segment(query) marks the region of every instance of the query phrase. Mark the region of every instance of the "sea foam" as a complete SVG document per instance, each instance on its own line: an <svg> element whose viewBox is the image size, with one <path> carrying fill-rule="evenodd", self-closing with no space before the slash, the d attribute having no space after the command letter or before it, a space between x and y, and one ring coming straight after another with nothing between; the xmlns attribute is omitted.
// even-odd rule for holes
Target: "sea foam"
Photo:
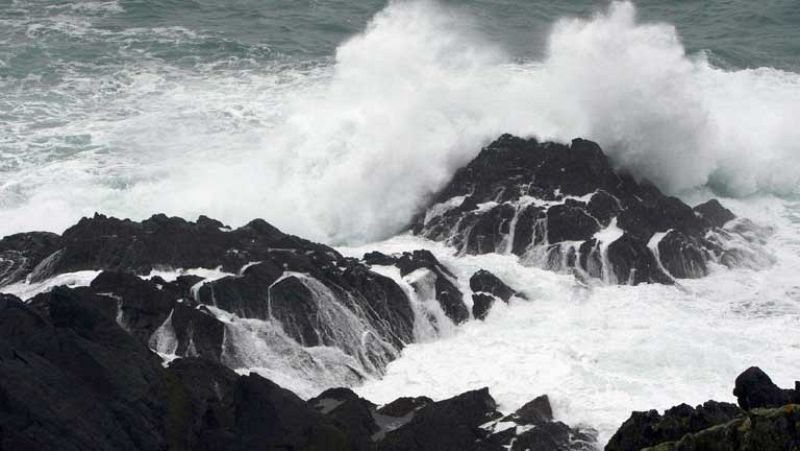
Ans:
<svg viewBox="0 0 800 451"><path fill-rule="evenodd" d="M88 148L65 157L41 156L7 173L0 189L0 235L31 229L61 230L81 216L96 211L141 219L156 211L191 217L203 213L236 225L260 216L291 232L331 243L356 243L387 237L401 230L429 197L491 140L505 132L563 141L579 136L598 141L616 164L676 195L705 185L732 197L768 192L783 195L796 193L800 182L800 130L792 121L800 115L800 75L768 68L727 70L714 67L700 54L687 54L673 25L638 21L633 3L617 2L587 18L565 18L552 25L544 57L535 61L516 61L502 47L482 35L479 20L454 7L427 0L392 2L374 17L362 33L341 44L331 62L279 64L243 73L217 66L192 68L162 67L147 59L135 71L125 67L101 82L67 78L61 87L66 93L96 87L96 96L76 104L84 112L56 111L68 121L50 128L14 127L23 131L14 147L36 149L27 139Z"/></svg>

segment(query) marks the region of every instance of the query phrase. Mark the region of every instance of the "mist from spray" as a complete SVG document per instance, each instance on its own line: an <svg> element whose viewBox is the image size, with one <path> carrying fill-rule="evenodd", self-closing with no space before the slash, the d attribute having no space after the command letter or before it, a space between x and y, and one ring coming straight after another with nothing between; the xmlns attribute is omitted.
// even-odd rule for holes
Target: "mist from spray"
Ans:
<svg viewBox="0 0 800 451"><path fill-rule="evenodd" d="M480 23L456 8L428 0L392 2L361 33L339 46L333 62L298 66L278 64L261 72L238 73L214 68L189 70L146 66L134 73L125 69L109 78L118 87L87 103L79 119L45 130L66 135L78 133L97 150L77 152L64 159L46 155L8 175L0 190L0 235L33 229L60 230L93 211L140 219L158 211L189 217L204 213L236 226L259 216L290 232L329 243L359 243L400 232L421 205L488 142L505 132L563 141L579 136L598 141L615 163L675 194L706 185L725 195L744 196L759 192L796 194L800 180L800 130L791 120L800 116L800 75L768 68L728 71L711 66L702 55L687 55L672 24L638 23L633 3L618 1L591 17L564 19L553 25L542 61L516 61L480 33ZM66 79L62 90L85 90L86 81Z"/></svg>

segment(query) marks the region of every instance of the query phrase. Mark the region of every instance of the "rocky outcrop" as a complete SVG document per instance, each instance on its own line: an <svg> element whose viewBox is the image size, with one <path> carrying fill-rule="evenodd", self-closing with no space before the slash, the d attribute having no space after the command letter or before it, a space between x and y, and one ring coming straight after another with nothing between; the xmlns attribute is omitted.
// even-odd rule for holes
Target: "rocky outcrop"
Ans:
<svg viewBox="0 0 800 451"><path fill-rule="evenodd" d="M551 416L545 414L552 411L546 397L538 398L510 416L505 417L495 409L498 407L486 388L464 393L451 399L429 404L415 411L412 419L399 428L388 432L378 444L377 449L405 451L426 450L487 450L539 451L560 450L589 451L595 448L596 437L593 430L572 428L560 422L553 421ZM531 416L531 409L537 409L537 415Z"/></svg>
<svg viewBox="0 0 800 451"><path fill-rule="evenodd" d="M710 260L733 265L732 251L725 247L727 232L722 228L735 217L714 199L693 209L675 197L668 197L647 181L637 181L630 175L615 172L598 145L579 138L566 145L504 135L481 151L475 159L457 172L449 184L434 197L425 212L414 220L412 229L416 234L452 245L462 254L507 253L519 256L523 263L537 265L556 270L571 270L584 279L599 278L611 283L637 284L645 282L672 283L675 278L697 278L707 274Z"/></svg>
<svg viewBox="0 0 800 451"><path fill-rule="evenodd" d="M14 235L0 240L0 287L22 281L36 283L57 275L85 270L102 271L88 288L81 288L73 294L110 312L130 334L164 355L200 356L235 367L258 365L255 357L231 337L239 335L250 340L284 341L283 347L296 347L295 354L304 354L303 348L326 346L340 349L344 356L338 364L344 382L362 377L364 371L378 373L413 339L415 315L405 291L394 281L369 270L369 265L343 256L330 247L288 235L259 219L233 231L219 222L202 216L195 222L158 215L141 222L98 216L85 218L62 234L34 233ZM429 253L413 253L394 262L406 271L425 267L441 277L436 282L436 296L452 320L460 323L468 318L461 294L455 287L452 274ZM185 275L165 280L152 272L206 267L201 276ZM311 365L324 372L326 363L307 355Z"/></svg>
<svg viewBox="0 0 800 451"><path fill-rule="evenodd" d="M26 303L5 294L0 299L0 449L72 450L95 449L142 450L175 449L234 451L248 449L363 450L481 450L524 449L514 443L534 443L527 449L589 449L593 435L553 421L549 415L539 415L531 422L530 406L503 420L486 388L435 403L427 398L401 398L380 408L345 388L330 389L307 402L269 380L255 374L240 375L213 360L198 357L178 358L167 365L137 337L120 327L111 308L88 288L76 290L57 288ZM551 411L540 397L534 403L539 412Z"/></svg>
<svg viewBox="0 0 800 451"><path fill-rule="evenodd" d="M411 252L405 252L395 255L388 255L377 252L366 253L363 259L368 265L393 266L399 268L401 277L407 278L417 294L423 298L431 297L436 299L444 312L455 324L459 324L469 319L469 312L463 300L463 295L456 285L456 276L440 263L430 251L424 250L418 250Z"/></svg>
<svg viewBox="0 0 800 451"><path fill-rule="evenodd" d="M512 289L496 276L490 272L485 270L478 270L470 279L470 288L473 292L473 302L472 313L475 318L483 320L488 315L489 311L496 300L500 300L507 304L513 295L521 298L526 299L524 295Z"/></svg>
<svg viewBox="0 0 800 451"><path fill-rule="evenodd" d="M800 382L796 382L796 389L781 389L774 383L767 374L757 367L751 367L737 377L733 393L737 398L738 404L744 409L750 409L762 407L780 407L787 404L800 404Z"/></svg>
<svg viewBox="0 0 800 451"><path fill-rule="evenodd" d="M157 214L141 223L98 215L83 219L60 235L34 232L0 239L0 290L10 284L47 288L48 278L82 274L89 286L76 288L70 294L103 310L138 340L168 359L176 357L201 357L234 368L279 368L290 378L335 380L338 384L356 384L369 374L380 374L408 343L415 341L418 328L428 335L461 323L471 318L458 278L429 251L419 250L391 255L372 252L359 259L344 257L332 248L281 232L261 219L234 230L215 220L202 216L195 222ZM484 275L473 290L475 295L507 300L512 290L498 279ZM372 267L391 267L389 271L372 271ZM476 312L476 317L484 317L488 308Z"/></svg>
<svg viewBox="0 0 800 451"><path fill-rule="evenodd" d="M647 448L647 451L772 451L793 450L800 446L800 405L792 404L780 408L751 410L744 416L723 424L703 430L699 432L685 435L678 442L667 442L652 448Z"/></svg>
<svg viewBox="0 0 800 451"><path fill-rule="evenodd" d="M605 449L609 451L637 451L646 449L653 451L698 451L702 450L725 451L778 450L793 449L800 444L800 390L786 390L778 388L764 372L753 366L737 377L734 392L738 399L739 406L711 401L694 408L684 404L671 408L661 415L654 410L647 412L634 412L609 441Z"/></svg>
<svg viewBox="0 0 800 451"><path fill-rule="evenodd" d="M647 412L634 412L630 418L625 422L611 439L605 449L609 451L636 451L665 442L676 441L689 433L697 432L719 424L726 423L742 415L744 411L732 404L709 401L701 405L694 407L684 404L669 409L662 415L653 409Z"/></svg>

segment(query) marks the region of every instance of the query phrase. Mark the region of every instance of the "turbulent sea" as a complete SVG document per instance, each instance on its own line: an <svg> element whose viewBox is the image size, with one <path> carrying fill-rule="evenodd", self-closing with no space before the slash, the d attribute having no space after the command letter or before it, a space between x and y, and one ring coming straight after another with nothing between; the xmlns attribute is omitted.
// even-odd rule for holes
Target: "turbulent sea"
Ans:
<svg viewBox="0 0 800 451"><path fill-rule="evenodd" d="M100 1L0 0L0 236L30 230L61 231L81 217L97 212L138 219L160 212L191 218L203 213L235 226L260 216L286 231L337 246L357 256L365 249L403 250L427 246L461 275L485 266L533 299L495 310L485 323L475 322L406 349L384 376L357 389L379 403L404 394L425 394L441 398L486 385L507 411L541 393L549 393L558 419L597 427L605 441L632 410L731 399L732 379L750 365L759 365L781 385L789 387L800 361L800 6L796 0L652 0L636 2L493 0L474 1L274 0L120 0ZM504 132L563 141L579 136L598 141L616 164L693 204L717 195L733 211L771 229L763 239L773 264L761 268L715 269L710 277L673 286L582 286L570 276L521 266L510 256L453 257L452 251L401 233L415 211L486 143ZM311 396L323 386L306 380L289 387Z"/></svg>

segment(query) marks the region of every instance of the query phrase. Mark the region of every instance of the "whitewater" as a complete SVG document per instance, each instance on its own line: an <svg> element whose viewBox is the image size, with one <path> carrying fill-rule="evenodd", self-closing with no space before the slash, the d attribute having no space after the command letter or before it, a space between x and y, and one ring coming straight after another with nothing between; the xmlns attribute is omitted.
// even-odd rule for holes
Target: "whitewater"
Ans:
<svg viewBox="0 0 800 451"><path fill-rule="evenodd" d="M32 230L62 231L82 216L102 213L141 220L156 211L191 218L203 213L236 227L261 216L286 232L335 245L344 254L359 257L368 250L391 252L428 248L465 282L476 269L487 268L530 299L495 306L487 320L444 329L408 346L383 376L354 389L373 402L387 402L403 395L427 395L439 400L484 385L509 413L538 394L549 394L557 420L598 428L603 444L632 411L714 400L732 401L732 380L748 366L759 365L781 386L791 386L800 353L800 195L800 74L780 68L720 68L706 52L688 53L674 25L640 20L633 2L616 2L588 17L563 17L549 28L543 57L520 59L481 30L480 18L452 4L424 1L391 1L362 31L338 46L332 58L302 63L278 60L258 69L238 61L187 68L146 57L139 67L120 66L116 71L91 77L81 70L68 71L50 94L60 102L25 100L38 79L3 80L5 112L0 127L0 235ZM511 255L455 256L453 250L403 233L412 215L486 144L504 132L566 142L578 136L597 141L617 165L694 205L715 195L735 213L767 228L767 234L752 237L769 253L772 263L763 267L731 269L716 266L704 280L681 280L676 286L580 284L573 276L522 265ZM179 27L126 30L127 38L92 26L92 16L120 14L118 2L85 2L77 9L58 10L60 20L26 29L34 37L60 32L85 39L126 41L149 33L164 41L204 39L198 32ZM337 380L278 380L308 398ZM275 379L276 371L253 368Z"/></svg>

